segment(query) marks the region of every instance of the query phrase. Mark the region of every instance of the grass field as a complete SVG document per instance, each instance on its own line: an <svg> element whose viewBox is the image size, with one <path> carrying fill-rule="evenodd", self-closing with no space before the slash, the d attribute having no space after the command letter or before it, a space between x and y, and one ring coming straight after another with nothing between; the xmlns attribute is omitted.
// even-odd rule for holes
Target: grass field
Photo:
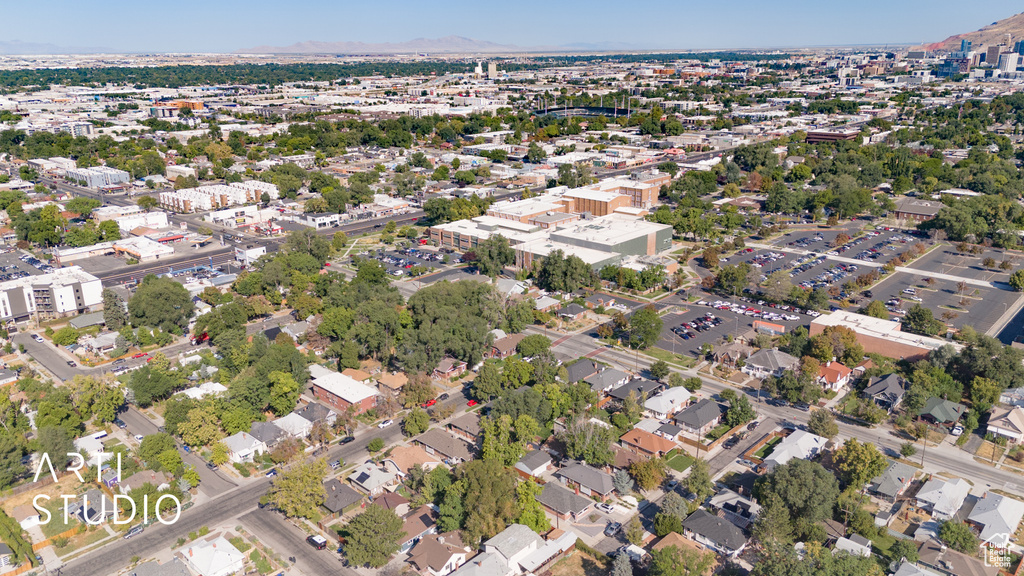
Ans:
<svg viewBox="0 0 1024 576"><path fill-rule="evenodd" d="M571 555L561 560L552 567L550 571L551 576L607 576L610 572L610 567L591 556L580 551L576 551Z"/></svg>
<svg viewBox="0 0 1024 576"><path fill-rule="evenodd" d="M756 452L755 452L754 456L762 460L768 456L773 451L775 446L782 440L782 437L776 437L766 443Z"/></svg>
<svg viewBox="0 0 1024 576"><path fill-rule="evenodd" d="M667 465L674 470L678 472L682 472L689 468L695 460L687 454L681 452L671 451L665 458Z"/></svg>

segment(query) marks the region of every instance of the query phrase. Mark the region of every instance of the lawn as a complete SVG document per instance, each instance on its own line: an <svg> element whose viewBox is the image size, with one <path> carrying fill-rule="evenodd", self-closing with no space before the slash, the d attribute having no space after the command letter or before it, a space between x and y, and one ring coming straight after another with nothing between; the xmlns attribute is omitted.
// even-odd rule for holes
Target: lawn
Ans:
<svg viewBox="0 0 1024 576"><path fill-rule="evenodd" d="M704 442L712 442L718 439L728 432L730 429L729 425L723 423L718 426L707 433L704 437Z"/></svg>
<svg viewBox="0 0 1024 576"><path fill-rule="evenodd" d="M559 561L551 568L550 572L551 576L606 576L610 571L610 566L607 566L605 562L600 561L591 556L580 551L576 551L569 556Z"/></svg>
<svg viewBox="0 0 1024 576"><path fill-rule="evenodd" d="M896 541L896 538L890 534L886 533L874 537L870 539L876 551L883 556L888 556L889 550Z"/></svg>
<svg viewBox="0 0 1024 576"><path fill-rule="evenodd" d="M669 467L678 472L682 472L689 468L695 460L686 453L673 451L666 455L665 461Z"/></svg>
<svg viewBox="0 0 1024 576"><path fill-rule="evenodd" d="M782 439L781 435L780 437L776 437L764 444L754 455L757 458L762 460L772 453L775 447Z"/></svg>
<svg viewBox="0 0 1024 576"><path fill-rule="evenodd" d="M62 500L51 502L50 506L43 506L52 514L48 523L39 525L46 538L50 538L77 526L79 522L75 516L68 514L68 524L64 524L64 504ZM80 495L77 500L81 501Z"/></svg>

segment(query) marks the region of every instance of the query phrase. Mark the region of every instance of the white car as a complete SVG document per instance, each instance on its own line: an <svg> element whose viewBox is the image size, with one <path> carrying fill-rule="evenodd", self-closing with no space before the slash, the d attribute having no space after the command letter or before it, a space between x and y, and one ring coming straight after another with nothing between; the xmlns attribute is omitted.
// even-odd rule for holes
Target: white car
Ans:
<svg viewBox="0 0 1024 576"><path fill-rule="evenodd" d="M142 435L136 434L135 436L134 434L134 439L140 442L144 439L144 436Z"/></svg>
<svg viewBox="0 0 1024 576"><path fill-rule="evenodd" d="M599 510L605 513L610 514L614 512L614 507L606 503L598 503L595 507Z"/></svg>
<svg viewBox="0 0 1024 576"><path fill-rule="evenodd" d="M33 334L32 337L36 342L42 343L45 341L44 340L41 336L37 334Z"/></svg>
<svg viewBox="0 0 1024 576"><path fill-rule="evenodd" d="M389 419L383 421L378 424L378 428L382 429L391 426L394 422L393 420Z"/></svg>
<svg viewBox="0 0 1024 576"><path fill-rule="evenodd" d="M960 436L963 434L964 430L963 426L958 425L952 429L951 434L954 436Z"/></svg>

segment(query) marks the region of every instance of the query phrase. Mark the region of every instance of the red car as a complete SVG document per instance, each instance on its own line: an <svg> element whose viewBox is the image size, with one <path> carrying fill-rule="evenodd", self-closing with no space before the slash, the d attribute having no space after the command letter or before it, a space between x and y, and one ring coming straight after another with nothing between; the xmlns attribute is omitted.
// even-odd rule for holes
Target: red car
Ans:
<svg viewBox="0 0 1024 576"><path fill-rule="evenodd" d="M153 359L154 358L150 357L146 359L146 363L148 363L152 361Z"/></svg>
<svg viewBox="0 0 1024 576"><path fill-rule="evenodd" d="M422 408L428 408L436 404L437 400L436 399L432 399L427 402L421 405Z"/></svg>
<svg viewBox="0 0 1024 576"><path fill-rule="evenodd" d="M479 402L475 400L469 400L469 403L468 401L467 406L471 407L475 406L479 404Z"/></svg>
<svg viewBox="0 0 1024 576"><path fill-rule="evenodd" d="M134 355L133 358L136 358L134 359L145 357L149 355L148 353L143 352Z"/></svg>

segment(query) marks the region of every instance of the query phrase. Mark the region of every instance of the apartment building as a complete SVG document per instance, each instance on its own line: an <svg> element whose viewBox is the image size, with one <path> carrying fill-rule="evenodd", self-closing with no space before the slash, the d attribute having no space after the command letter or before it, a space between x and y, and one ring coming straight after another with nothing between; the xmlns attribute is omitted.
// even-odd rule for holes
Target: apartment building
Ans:
<svg viewBox="0 0 1024 576"><path fill-rule="evenodd" d="M84 312L102 303L102 285L98 278L84 271L78 266L58 269L46 274L15 279L0 283L0 320L24 320L35 314L47 317L56 317Z"/></svg>
<svg viewBox="0 0 1024 576"><path fill-rule="evenodd" d="M158 196L160 205L168 209L180 212L189 212L206 211L214 209L251 203L260 202L264 192L273 199L278 198L278 190L276 185L262 182L249 181L227 185L216 184L194 188L163 192Z"/></svg>
<svg viewBox="0 0 1024 576"><path fill-rule="evenodd" d="M83 182L86 187L93 188L101 188L107 186L112 186L129 182L131 178L130 174L125 171L104 166L99 166L90 168L78 168L66 171L66 179Z"/></svg>

